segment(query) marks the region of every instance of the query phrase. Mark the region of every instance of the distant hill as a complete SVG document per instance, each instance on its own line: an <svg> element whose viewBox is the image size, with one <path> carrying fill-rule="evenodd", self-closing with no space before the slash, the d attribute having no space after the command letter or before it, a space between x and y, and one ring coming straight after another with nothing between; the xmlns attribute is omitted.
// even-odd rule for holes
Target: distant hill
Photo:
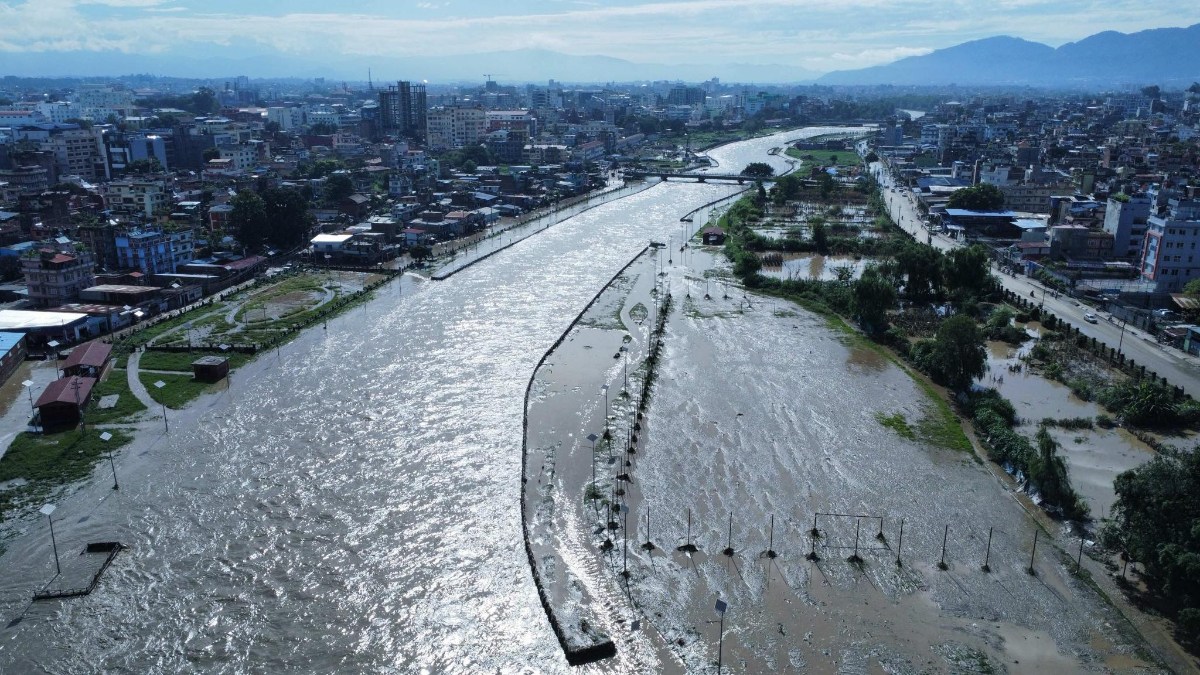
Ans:
<svg viewBox="0 0 1200 675"><path fill-rule="evenodd" d="M236 74L257 77L325 77L358 81L366 78L369 67L379 82L397 79L482 83L484 71L491 71L502 84L556 80L569 83L591 83L666 80L697 82L719 77L722 81L773 83L808 81L819 74L796 66L725 63L717 65L644 63L600 55L579 56L533 49L432 57L367 57L332 54L319 58L283 54L265 49L239 45L235 47L208 46L202 54L199 49L150 56L115 52L64 52L6 53L0 75L35 77L108 76L137 73L200 78L227 78Z"/></svg>
<svg viewBox="0 0 1200 675"><path fill-rule="evenodd" d="M901 85L936 85L955 84L968 86L991 85L1081 87L1098 85L1185 84L1200 80L1200 23L1186 28L1160 28L1129 34L1107 31L1055 48L1017 38L1002 36L968 42L920 56L908 57L889 64L856 70L834 71L817 79L819 84L856 85L892 84Z"/></svg>

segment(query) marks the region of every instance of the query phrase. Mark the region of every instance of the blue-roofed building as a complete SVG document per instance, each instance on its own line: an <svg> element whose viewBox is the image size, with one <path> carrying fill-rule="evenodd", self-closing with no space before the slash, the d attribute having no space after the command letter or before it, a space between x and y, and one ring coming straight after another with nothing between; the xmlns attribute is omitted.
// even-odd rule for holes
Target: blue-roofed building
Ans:
<svg viewBox="0 0 1200 675"><path fill-rule="evenodd" d="M26 359L26 339L23 333L0 332L0 383L6 382L19 365Z"/></svg>
<svg viewBox="0 0 1200 675"><path fill-rule="evenodd" d="M1023 231L1016 225L1017 213L1010 211L974 211L965 209L947 208L942 219L948 229L960 231L968 238L976 238L980 237L1013 240L1020 239Z"/></svg>
<svg viewBox="0 0 1200 675"><path fill-rule="evenodd" d="M30 251L35 249L39 244L34 241L21 242L0 248L0 256L19 257Z"/></svg>

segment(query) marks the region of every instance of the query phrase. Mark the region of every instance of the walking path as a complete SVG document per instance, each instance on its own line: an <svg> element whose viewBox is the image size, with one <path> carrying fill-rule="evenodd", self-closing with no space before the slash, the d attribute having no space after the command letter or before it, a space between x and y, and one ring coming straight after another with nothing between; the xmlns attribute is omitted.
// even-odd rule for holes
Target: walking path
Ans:
<svg viewBox="0 0 1200 675"><path fill-rule="evenodd" d="M153 410L160 404L151 397L148 391L142 383L139 376L139 368L140 358L143 352L139 351L135 351L129 355L127 362L126 369L127 382L131 392L149 410Z"/></svg>

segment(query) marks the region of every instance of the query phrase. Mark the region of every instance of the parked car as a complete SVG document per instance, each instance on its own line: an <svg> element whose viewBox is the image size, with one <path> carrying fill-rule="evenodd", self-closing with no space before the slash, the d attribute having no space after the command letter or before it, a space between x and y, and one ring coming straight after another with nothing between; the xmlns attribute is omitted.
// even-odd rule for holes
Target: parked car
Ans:
<svg viewBox="0 0 1200 675"><path fill-rule="evenodd" d="M1096 314L1092 312L1088 312L1084 314L1084 320L1088 322L1093 324L1097 323L1098 319Z"/></svg>

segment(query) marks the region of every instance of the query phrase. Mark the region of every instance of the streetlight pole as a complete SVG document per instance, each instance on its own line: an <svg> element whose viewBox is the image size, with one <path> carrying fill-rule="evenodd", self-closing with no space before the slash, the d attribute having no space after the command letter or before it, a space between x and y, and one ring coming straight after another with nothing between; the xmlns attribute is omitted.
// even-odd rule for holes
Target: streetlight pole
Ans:
<svg viewBox="0 0 1200 675"><path fill-rule="evenodd" d="M32 396L32 387L35 383L31 380L26 380L21 383L27 390L31 408L31 420L36 417L36 410Z"/></svg>
<svg viewBox="0 0 1200 675"><path fill-rule="evenodd" d="M105 442L106 449L114 480L113 490L119 490L119 484L115 468L115 463L111 448L108 444L108 441L112 439L112 434L106 431L100 434L100 439Z"/></svg>
<svg viewBox="0 0 1200 675"><path fill-rule="evenodd" d="M596 463L595 450L595 443L598 437L593 433L587 436L587 439L591 441L592 463L592 477L590 494L594 504L596 504L596 480L595 467Z"/></svg>
<svg viewBox="0 0 1200 675"><path fill-rule="evenodd" d="M604 435L607 439L609 437L608 422L608 413L609 409L608 396L609 384L605 384L601 386L605 399L605 403L603 412L604 414Z"/></svg>
<svg viewBox="0 0 1200 675"><path fill-rule="evenodd" d="M624 358L623 360L624 364L623 374L624 380L623 391L627 391L628 387L628 346L622 345L619 350L622 354Z"/></svg>
<svg viewBox="0 0 1200 675"><path fill-rule="evenodd" d="M52 514L56 509L55 505L51 504L45 504L40 510L41 513L47 516L49 522L57 574L61 574L61 568L58 555L55 535L53 525Z"/></svg>
<svg viewBox="0 0 1200 675"><path fill-rule="evenodd" d="M723 652L723 622L725 613L727 609L727 604L725 601L718 599L715 606L715 611L720 615L719 624L718 664L718 675L722 672Z"/></svg>
<svg viewBox="0 0 1200 675"><path fill-rule="evenodd" d="M1123 342L1123 338L1125 330L1127 323L1127 317L1126 319L1122 319L1121 330L1117 352L1118 356L1121 352Z"/></svg>

